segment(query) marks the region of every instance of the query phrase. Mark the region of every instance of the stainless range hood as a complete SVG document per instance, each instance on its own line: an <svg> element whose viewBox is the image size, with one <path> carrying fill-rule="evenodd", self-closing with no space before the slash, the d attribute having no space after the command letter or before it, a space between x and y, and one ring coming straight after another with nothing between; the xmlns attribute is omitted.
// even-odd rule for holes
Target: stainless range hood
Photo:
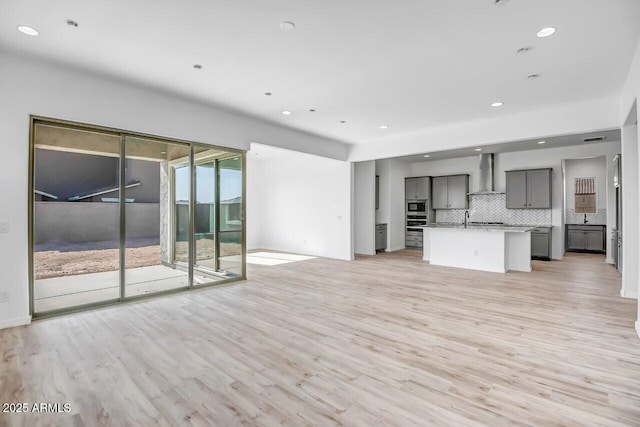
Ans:
<svg viewBox="0 0 640 427"><path fill-rule="evenodd" d="M488 195L503 194L505 193L494 191L493 180L493 171L494 157L492 153L486 153L479 156L479 168L480 172L479 183L479 192L469 193L469 195Z"/></svg>

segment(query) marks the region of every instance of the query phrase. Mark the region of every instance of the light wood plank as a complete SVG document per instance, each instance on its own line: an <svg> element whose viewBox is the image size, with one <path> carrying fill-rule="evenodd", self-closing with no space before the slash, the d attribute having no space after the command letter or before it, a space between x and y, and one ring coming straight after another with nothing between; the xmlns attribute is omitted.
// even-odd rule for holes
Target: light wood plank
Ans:
<svg viewBox="0 0 640 427"><path fill-rule="evenodd" d="M71 402L71 414L0 414L0 426L83 425L138 426L323 425L640 425L640 342L633 328L637 302L619 297L620 278L614 268L604 263L604 257L587 254L570 254L561 262L534 262L534 272L498 274L432 266L422 261L420 251L403 251L359 258L354 262L314 259L273 266L250 265L248 281L35 322L32 326L0 331L0 402Z"/></svg>

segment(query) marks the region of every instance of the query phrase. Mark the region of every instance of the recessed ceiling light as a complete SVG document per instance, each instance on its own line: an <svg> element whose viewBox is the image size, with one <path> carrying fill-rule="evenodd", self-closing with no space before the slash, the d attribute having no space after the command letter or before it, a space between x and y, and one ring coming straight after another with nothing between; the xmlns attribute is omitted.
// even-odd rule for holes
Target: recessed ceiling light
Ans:
<svg viewBox="0 0 640 427"><path fill-rule="evenodd" d="M269 96L273 95L272 94L272 92L265 92L264 95Z"/></svg>
<svg viewBox="0 0 640 427"><path fill-rule="evenodd" d="M504 103L500 101L496 102L495 102L490 105L493 107L500 107L504 105Z"/></svg>
<svg viewBox="0 0 640 427"><path fill-rule="evenodd" d="M532 80L536 79L540 77L540 74L531 74L527 76L527 79Z"/></svg>
<svg viewBox="0 0 640 427"><path fill-rule="evenodd" d="M427 154L423 156L426 158L429 158L430 156L431 155Z"/></svg>
<svg viewBox="0 0 640 427"><path fill-rule="evenodd" d="M521 47L523 48L519 48L516 52L518 54L524 54L532 50L534 48L530 47Z"/></svg>
<svg viewBox="0 0 640 427"><path fill-rule="evenodd" d="M546 143L546 141L542 140L537 142L537 143L541 145Z"/></svg>
<svg viewBox="0 0 640 427"><path fill-rule="evenodd" d="M288 115L287 116L292 114L292 112L287 110L286 110L282 111L283 116L284 115Z"/></svg>
<svg viewBox="0 0 640 427"><path fill-rule="evenodd" d="M203 69L203 66L200 64L195 64L194 63L193 68L199 70Z"/></svg>
<svg viewBox="0 0 640 427"><path fill-rule="evenodd" d="M388 128L388 126L386 125L382 125L378 127L383 130L389 129Z"/></svg>
<svg viewBox="0 0 640 427"><path fill-rule="evenodd" d="M26 35L32 36L36 36L39 35L39 32L35 29L31 27L22 25L21 25L17 27L18 31Z"/></svg>
<svg viewBox="0 0 640 427"><path fill-rule="evenodd" d="M295 28L295 23L294 23L290 21L285 21L280 24L281 31L290 32L294 30Z"/></svg>
<svg viewBox="0 0 640 427"><path fill-rule="evenodd" d="M483 150L481 148L477 148L473 151L479 152Z"/></svg>
<svg viewBox="0 0 640 427"><path fill-rule="evenodd" d="M73 27L77 27L79 26L78 22L70 19L68 19L67 21L66 19L66 24Z"/></svg>
<svg viewBox="0 0 640 427"><path fill-rule="evenodd" d="M548 37L552 35L556 32L556 28L554 27L547 27L542 29L537 32L537 37L539 38L543 38Z"/></svg>

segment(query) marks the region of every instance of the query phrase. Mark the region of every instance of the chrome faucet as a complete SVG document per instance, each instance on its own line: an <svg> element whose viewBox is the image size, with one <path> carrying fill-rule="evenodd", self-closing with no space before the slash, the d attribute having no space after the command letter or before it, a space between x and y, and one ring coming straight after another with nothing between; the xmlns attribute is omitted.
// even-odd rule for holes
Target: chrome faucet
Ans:
<svg viewBox="0 0 640 427"><path fill-rule="evenodd" d="M470 215L469 211L467 210L465 210L464 221L464 228L467 228L468 224L468 219Z"/></svg>

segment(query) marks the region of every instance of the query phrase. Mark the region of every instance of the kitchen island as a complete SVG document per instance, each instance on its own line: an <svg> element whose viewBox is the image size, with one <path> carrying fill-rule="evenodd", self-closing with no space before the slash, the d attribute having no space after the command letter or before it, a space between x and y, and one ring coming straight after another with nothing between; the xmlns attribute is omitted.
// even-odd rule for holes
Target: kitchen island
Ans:
<svg viewBox="0 0 640 427"><path fill-rule="evenodd" d="M535 227L521 226L483 225L472 225L466 226L459 224L429 224L424 227L423 237L424 259L430 262L430 264L494 272L504 273L510 270L527 272L531 272L531 231Z"/></svg>

